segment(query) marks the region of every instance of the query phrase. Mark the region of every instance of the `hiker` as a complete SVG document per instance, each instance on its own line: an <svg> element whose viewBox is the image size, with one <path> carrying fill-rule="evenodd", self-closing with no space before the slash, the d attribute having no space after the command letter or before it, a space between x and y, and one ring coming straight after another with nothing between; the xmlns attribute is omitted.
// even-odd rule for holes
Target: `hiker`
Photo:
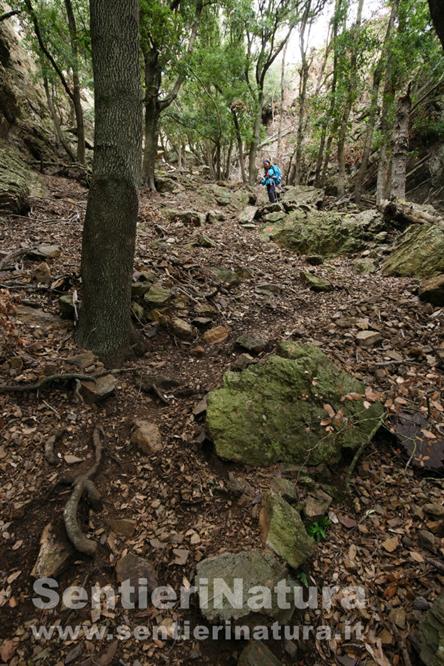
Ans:
<svg viewBox="0 0 444 666"><path fill-rule="evenodd" d="M281 184L282 176L281 170L277 165L273 165L269 159L265 159L263 162L264 170L264 176L260 182L263 185L267 187L268 196L271 203L274 203L278 201L278 198L276 190L276 186Z"/></svg>

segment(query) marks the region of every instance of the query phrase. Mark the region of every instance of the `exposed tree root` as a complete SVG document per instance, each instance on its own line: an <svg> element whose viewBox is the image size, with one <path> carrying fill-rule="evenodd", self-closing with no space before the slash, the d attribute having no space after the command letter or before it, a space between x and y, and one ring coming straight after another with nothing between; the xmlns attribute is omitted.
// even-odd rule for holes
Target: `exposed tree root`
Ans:
<svg viewBox="0 0 444 666"><path fill-rule="evenodd" d="M57 374L46 377L35 383L25 384L17 384L0 386L0 394L18 392L37 391L49 385L59 382L65 382L75 380L80 380L95 381L99 375L90 375L75 373L67 373L65 374Z"/></svg>
<svg viewBox="0 0 444 666"><path fill-rule="evenodd" d="M77 551L90 556L94 555L97 549L97 543L85 536L79 524L77 514L79 502L85 492L93 505L97 505L100 500L100 495L95 485L91 479L96 473L101 461L103 448L101 439L103 432L101 428L95 427L93 434L93 440L95 448L95 461L91 468L84 474L80 475L73 483L73 491L65 506L64 513L64 522L68 538Z"/></svg>
<svg viewBox="0 0 444 666"><path fill-rule="evenodd" d="M62 429L54 435L48 438L45 444L44 454L46 460L49 464L53 465L57 464L58 460L54 450L55 445L61 438L65 434L65 429Z"/></svg>

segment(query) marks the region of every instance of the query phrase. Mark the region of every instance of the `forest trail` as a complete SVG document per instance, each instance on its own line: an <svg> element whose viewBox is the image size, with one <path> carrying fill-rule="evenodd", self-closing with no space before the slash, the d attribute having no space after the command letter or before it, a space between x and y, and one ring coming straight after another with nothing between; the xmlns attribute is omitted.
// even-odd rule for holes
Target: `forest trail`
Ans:
<svg viewBox="0 0 444 666"><path fill-rule="evenodd" d="M38 555L41 532L51 520L60 539L63 529L62 514L69 492L60 482L91 466L93 427L102 426L105 436L103 457L96 479L103 501L103 510L89 516L90 535L101 543L95 561L73 556L60 579L61 585L114 583L114 564L130 550L150 561L160 580L175 587L193 579L196 563L223 550L234 552L261 546L258 516L261 496L276 478L298 479L298 471L282 464L254 470L218 460L205 436L202 401L210 390L220 385L224 371L250 362L234 344L242 334L264 342L254 360L264 358L283 339L311 341L383 399L389 412L401 406L426 414L429 431L443 433L442 374L437 367L443 312L417 300L415 280L356 274L350 257L328 260L322 266L309 267L303 258L261 238L257 228L241 227L236 206L219 207L209 186L197 180L176 194L141 195L135 271L153 271L157 282L175 293L176 316L202 327L219 328L220 344L205 343L202 331L186 341L150 321L144 325L147 353L120 369L114 394L101 404L87 404L75 389L51 387L40 392L0 395L1 417L6 443L0 450L0 463L3 510L10 511L0 528L8 546L1 551L0 570L8 573L8 583L0 594L3 617L3 638L14 641L16 655L46 663L71 663L83 650L86 665L93 663L93 652L107 656L107 641L40 644L30 640L30 623L50 622L51 614L37 612L32 603L32 569ZM405 664L406 640L420 617L421 604L442 582L443 568L438 559L440 522L433 509L442 497L442 480L413 469L415 462L385 433L366 450L352 481L350 496L339 491L330 509L330 525L306 574L312 584L365 585L369 606L354 615L364 626L363 639L346 646L339 641L301 642L295 658L291 643L281 643L281 664L307 664L305 654L317 653L317 663L332 664L336 655L350 666L349 653L375 660L366 663ZM2 272L2 287L9 288L18 311L10 314L11 344L8 368L10 382L33 382L45 375L68 372L96 373L104 367L88 353L81 356L72 339L72 324L58 319L57 292L38 284L34 273L37 261L17 259L16 270ZM47 177L48 196L34 201L28 218L3 218L0 250L7 252L43 243L59 246L61 255L48 260L52 285L60 290L78 288L82 225L88 191L68 180ZM111 643L121 663L188 664L234 664L242 646L233 642L132 642ZM197 618L195 607L190 612L149 610L128 616L120 609L108 616L110 625L165 623ZM130 438L135 418L160 427L162 449L150 456L139 452ZM195 226L166 217L165 207L203 212L220 207L226 219ZM300 271L309 269L334 284L332 291L315 293L301 280ZM326 620L337 628L345 617L339 603L328 611L306 613L315 627ZM384 344L369 348L360 345L356 335L367 328L379 332ZM48 465L43 445L49 436L64 430L56 444L57 466ZM60 617L74 624L91 619L89 611L62 611ZM333 473L325 468L325 483L335 486L343 468ZM307 488L297 485L298 501L303 503ZM228 281L213 269L231 270Z"/></svg>

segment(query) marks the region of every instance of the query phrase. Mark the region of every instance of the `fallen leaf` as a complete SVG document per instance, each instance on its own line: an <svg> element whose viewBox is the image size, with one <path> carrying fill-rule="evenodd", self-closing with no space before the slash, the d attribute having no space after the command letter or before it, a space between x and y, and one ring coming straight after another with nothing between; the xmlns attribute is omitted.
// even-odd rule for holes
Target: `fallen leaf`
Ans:
<svg viewBox="0 0 444 666"><path fill-rule="evenodd" d="M387 538L382 544L382 546L387 552L391 553L395 551L398 547L400 542L400 540L398 536L394 536L389 538Z"/></svg>

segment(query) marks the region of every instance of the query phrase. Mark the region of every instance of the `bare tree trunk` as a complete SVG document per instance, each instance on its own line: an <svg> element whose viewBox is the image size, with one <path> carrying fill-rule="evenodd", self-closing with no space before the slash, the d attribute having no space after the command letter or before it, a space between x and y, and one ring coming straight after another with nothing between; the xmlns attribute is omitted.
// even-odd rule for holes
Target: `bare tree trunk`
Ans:
<svg viewBox="0 0 444 666"><path fill-rule="evenodd" d="M99 355L107 365L118 365L130 351L133 334L130 315L131 289L138 208L138 185L140 176L142 121L139 51L139 0L90 0L91 29L95 91L95 145L92 183L89 194L83 237L82 256L82 304L77 338L79 342Z"/></svg>
<svg viewBox="0 0 444 666"><path fill-rule="evenodd" d="M363 154L355 184L355 202L360 203L365 175L367 170L371 152L378 113L378 101L380 88L383 74L387 61L387 49L393 28L396 15L396 8L393 4L385 37L379 60L374 71L369 114L364 142Z"/></svg>
<svg viewBox="0 0 444 666"><path fill-rule="evenodd" d="M409 84L406 94L400 97L397 104L397 112L393 135L393 150L391 180L390 193L390 198L405 199L406 191L406 176L410 137L409 132L409 122L412 103L410 91L412 86Z"/></svg>
<svg viewBox="0 0 444 666"><path fill-rule="evenodd" d="M444 48L444 4L442 0L428 0L431 14L434 25L438 35Z"/></svg>
<svg viewBox="0 0 444 666"><path fill-rule="evenodd" d="M78 38L76 21L72 6L71 0L65 0L65 5L68 21L68 25L70 37L72 56L73 90L73 102L75 111L77 131L77 159L81 164L85 164L85 134L84 117L81 99L81 90L79 68L79 61Z"/></svg>
<svg viewBox="0 0 444 666"><path fill-rule="evenodd" d="M254 122L253 135L250 146L249 155L249 167L248 171L249 177L248 177L250 185L254 185L257 178L257 171L256 162L258 149L260 141L260 136L262 124L262 118L264 95L262 88L258 94L256 113Z"/></svg>
<svg viewBox="0 0 444 666"><path fill-rule="evenodd" d="M159 122L161 110L159 102L159 93L161 85L162 73L157 50L153 48L143 47L144 67L145 91L145 116L144 139L143 170L143 181L152 191L156 191L155 178L155 164L157 157Z"/></svg>
<svg viewBox="0 0 444 666"><path fill-rule="evenodd" d="M229 180L230 176L231 168L232 155L233 147L233 139L231 138L229 143L226 157L225 168L224 176L225 180Z"/></svg>
<svg viewBox="0 0 444 666"><path fill-rule="evenodd" d="M73 151L68 143L64 138L59 119L58 115L51 92L49 87L49 83L46 75L43 75L43 84L47 101L48 107L54 127L57 139L59 145L61 145L67 154L70 160L74 162L76 158Z"/></svg>
<svg viewBox="0 0 444 666"><path fill-rule="evenodd" d="M288 40L283 48L282 57L281 71L280 88L280 100L279 117L278 128L277 151L277 161L280 162L281 160L282 148L282 125L284 109L285 93L285 79L286 61L286 57L288 45Z"/></svg>
<svg viewBox="0 0 444 666"><path fill-rule="evenodd" d="M239 157L239 161L241 173L242 182L245 183L247 182L247 178L245 168L245 158L243 148L243 143L241 134L239 121L236 108L235 109L232 105L231 110L235 132L238 149Z"/></svg>

